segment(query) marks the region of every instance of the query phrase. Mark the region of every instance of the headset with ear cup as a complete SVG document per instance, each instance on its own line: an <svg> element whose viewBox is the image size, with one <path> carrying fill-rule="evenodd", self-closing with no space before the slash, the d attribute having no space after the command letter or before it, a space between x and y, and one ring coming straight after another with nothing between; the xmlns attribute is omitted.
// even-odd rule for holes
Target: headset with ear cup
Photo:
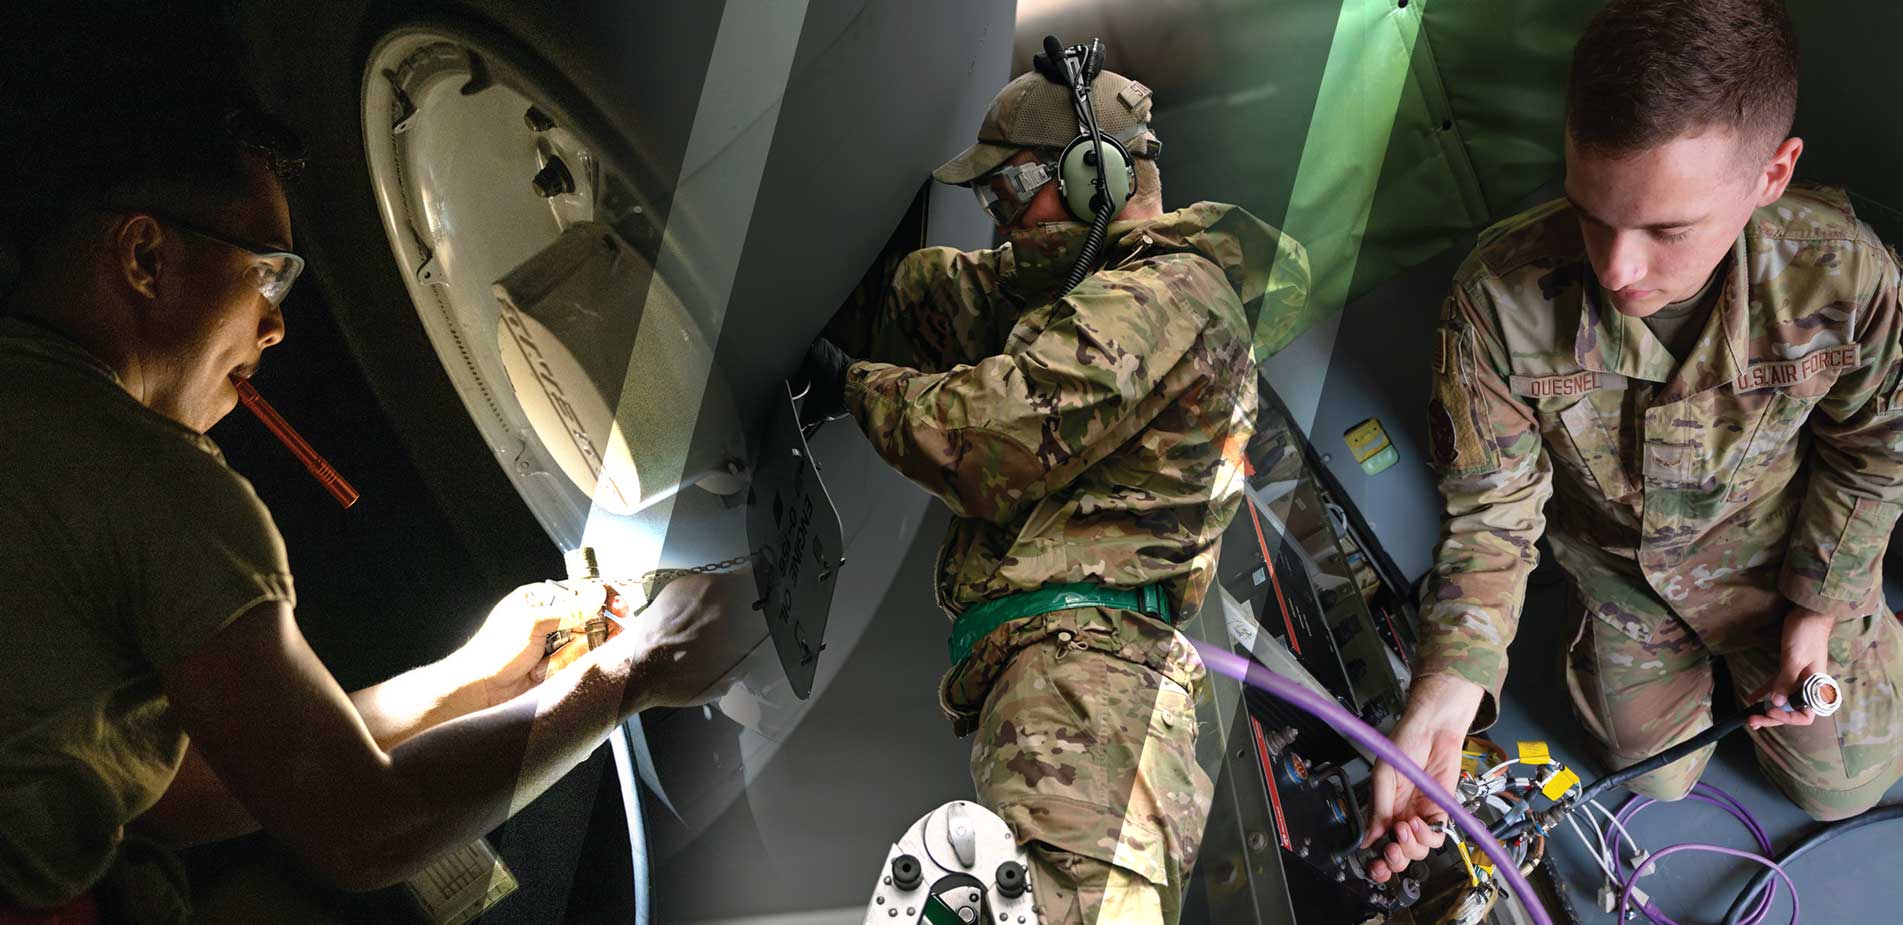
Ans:
<svg viewBox="0 0 1903 925"><path fill-rule="evenodd" d="M1129 151L1117 139L1098 130L1091 85L1104 67L1104 54L1100 40L1094 39L1088 44L1060 48L1054 36L1046 36L1044 54L1034 56L1034 68L1045 77L1070 89L1077 109L1080 133L1061 150L1056 169L1060 196L1069 214L1078 221L1090 223L1097 219L1096 198L1100 190L1107 201L1106 210L1110 218L1118 214L1136 191L1135 165Z"/></svg>
<svg viewBox="0 0 1903 925"><path fill-rule="evenodd" d="M1081 133L1067 145L1060 156L1059 171L1060 195L1071 215L1090 224L1083 246L1060 291L1069 293L1092 271L1106 237L1109 222L1126 204L1135 186L1134 168L1127 150L1114 139L1106 138L1099 128L1091 95L1091 84L1102 68L1102 48L1100 40L1065 50L1053 35L1044 37L1045 54L1041 63L1034 58L1034 66L1048 78L1058 80L1070 89ZM1113 175L1122 182L1112 185Z"/></svg>

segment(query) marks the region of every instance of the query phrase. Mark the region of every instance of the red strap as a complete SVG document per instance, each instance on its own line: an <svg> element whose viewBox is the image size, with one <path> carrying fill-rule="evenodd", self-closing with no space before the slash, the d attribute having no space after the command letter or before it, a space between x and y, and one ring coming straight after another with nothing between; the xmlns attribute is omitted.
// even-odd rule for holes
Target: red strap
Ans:
<svg viewBox="0 0 1903 925"><path fill-rule="evenodd" d="M46 910L27 910L0 902L0 925L101 925L102 921L97 904L89 892L62 906Z"/></svg>

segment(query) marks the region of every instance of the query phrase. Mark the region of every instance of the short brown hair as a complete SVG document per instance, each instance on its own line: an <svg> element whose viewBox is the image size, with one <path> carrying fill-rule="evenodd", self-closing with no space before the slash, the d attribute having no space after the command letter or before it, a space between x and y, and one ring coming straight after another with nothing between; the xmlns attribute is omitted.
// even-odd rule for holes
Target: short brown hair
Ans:
<svg viewBox="0 0 1903 925"><path fill-rule="evenodd" d="M222 30L215 5L199 2L136 7L115 3L84 5L34 0L23 18L29 27L0 35L0 60L35 60L19 79L1 82L0 162L13 168L0 177L0 262L7 263L0 287L39 272L67 273L70 257L63 252L102 226L100 211L162 209L189 214L191 202L222 202L244 194L249 158L256 158L280 180L293 176L304 163L303 146L289 127L259 109L225 59L205 57L202 48L238 42L236 36Z"/></svg>
<svg viewBox="0 0 1903 925"><path fill-rule="evenodd" d="M1566 125L1576 148L1598 154L1622 155L1661 145L1682 135L1720 126L1735 131L1750 151L1768 154L1789 135L1796 113L1799 71L1798 40L1782 0L1613 0L1592 19L1576 45L1569 76Z"/></svg>

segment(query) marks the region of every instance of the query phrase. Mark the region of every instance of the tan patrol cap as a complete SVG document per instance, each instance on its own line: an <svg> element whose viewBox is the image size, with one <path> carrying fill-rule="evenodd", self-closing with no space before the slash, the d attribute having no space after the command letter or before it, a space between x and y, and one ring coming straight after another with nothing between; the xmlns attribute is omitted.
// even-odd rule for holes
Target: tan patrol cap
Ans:
<svg viewBox="0 0 1903 925"><path fill-rule="evenodd" d="M1080 133L1076 112L1068 89L1033 70L1013 80L997 94L977 133L978 142L934 171L933 176L942 183L963 185L997 168L1022 148L1062 148ZM1161 151L1161 142L1150 128L1151 92L1146 85L1104 69L1091 84L1091 94L1100 132L1122 143L1133 157L1155 158Z"/></svg>

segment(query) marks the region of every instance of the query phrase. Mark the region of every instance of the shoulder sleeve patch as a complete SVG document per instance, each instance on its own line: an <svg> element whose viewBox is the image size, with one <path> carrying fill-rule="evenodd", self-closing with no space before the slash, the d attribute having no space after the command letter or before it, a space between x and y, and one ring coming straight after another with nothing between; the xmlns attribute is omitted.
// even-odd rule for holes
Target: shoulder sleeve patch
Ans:
<svg viewBox="0 0 1903 925"><path fill-rule="evenodd" d="M1465 320L1446 320L1438 327L1433 392L1429 405L1429 427L1435 466L1446 475L1461 476L1482 474L1499 470L1500 460L1475 378L1475 361L1471 331Z"/></svg>

